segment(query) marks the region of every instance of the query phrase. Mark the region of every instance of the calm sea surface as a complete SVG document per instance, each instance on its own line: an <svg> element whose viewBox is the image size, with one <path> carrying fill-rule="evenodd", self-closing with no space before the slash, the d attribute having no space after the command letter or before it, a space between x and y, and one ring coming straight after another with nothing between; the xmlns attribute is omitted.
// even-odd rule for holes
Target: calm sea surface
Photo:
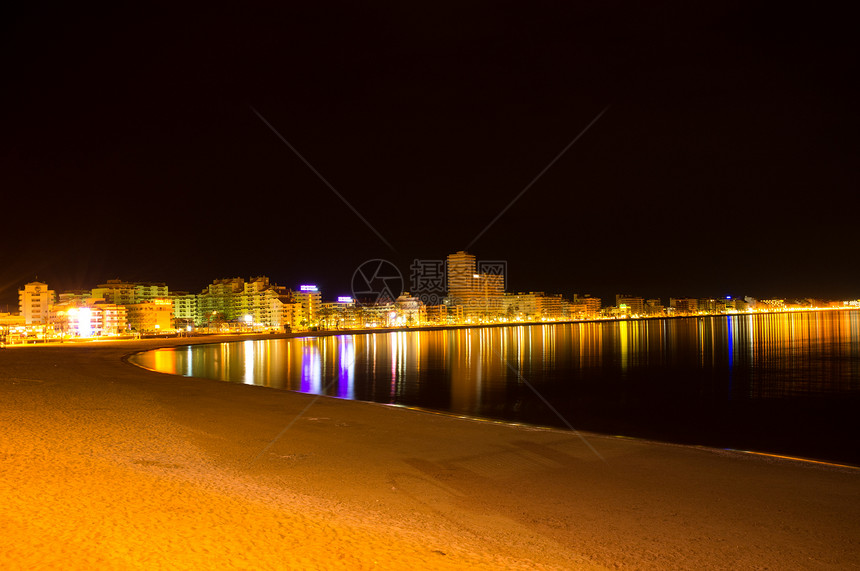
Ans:
<svg viewBox="0 0 860 571"><path fill-rule="evenodd" d="M162 372L264 386L351 399L407 405L477 417L705 445L798 455L860 465L860 312L854 310L723 316L399 332L240 342L161 349L134 355L133 363Z"/></svg>

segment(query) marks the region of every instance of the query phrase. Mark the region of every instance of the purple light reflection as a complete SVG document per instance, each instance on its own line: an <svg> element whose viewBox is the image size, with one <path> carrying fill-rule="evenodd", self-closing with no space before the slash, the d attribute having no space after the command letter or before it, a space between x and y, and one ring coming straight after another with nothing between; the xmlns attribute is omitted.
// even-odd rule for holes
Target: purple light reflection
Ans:
<svg viewBox="0 0 860 571"><path fill-rule="evenodd" d="M302 350L302 359L301 392L313 394L321 394L321 362L318 344L315 340L304 340Z"/></svg>
<svg viewBox="0 0 860 571"><path fill-rule="evenodd" d="M355 358L354 336L343 336L339 338L340 344L338 356L339 362L338 389L338 397L348 399L354 399L354 380Z"/></svg>

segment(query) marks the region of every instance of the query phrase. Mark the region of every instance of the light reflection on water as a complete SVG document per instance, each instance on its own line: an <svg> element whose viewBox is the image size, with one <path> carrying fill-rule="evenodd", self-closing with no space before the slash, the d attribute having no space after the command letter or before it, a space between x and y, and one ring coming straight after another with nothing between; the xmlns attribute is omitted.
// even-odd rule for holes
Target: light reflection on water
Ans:
<svg viewBox="0 0 860 571"><path fill-rule="evenodd" d="M857 462L860 425L860 311L828 311L769 314L746 314L654 320L594 322L422 331L410 331L272 340L258 340L157 350L137 355L132 361L158 371L353 399L403 404L469 415L560 427L562 423L519 378L521 374L577 429L736 447L747 446Z"/></svg>

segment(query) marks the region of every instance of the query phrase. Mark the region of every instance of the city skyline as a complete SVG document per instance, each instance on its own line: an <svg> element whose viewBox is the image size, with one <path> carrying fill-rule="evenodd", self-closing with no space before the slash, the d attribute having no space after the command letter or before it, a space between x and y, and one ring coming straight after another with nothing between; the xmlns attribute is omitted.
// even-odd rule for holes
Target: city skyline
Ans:
<svg viewBox="0 0 860 571"><path fill-rule="evenodd" d="M469 320L483 321L503 317L510 306L520 303L519 298L540 298L546 308L553 308L543 316L575 319L577 315L596 315L596 310L625 307L624 316L652 316L695 313L701 311L720 314L724 310L755 309L757 298L744 291L741 295L694 296L673 294L655 296L626 291L611 296L592 295L588 292L555 292L540 288L523 291L507 290L508 266L505 260L484 260L471 253L460 250L443 259L413 260L408 278L389 262L381 259L367 261L354 272L349 296L345 290L327 291L325 299L318 283L283 286L260 273L252 274L246 281L244 277L216 277L202 289L178 290L163 281L108 279L96 286L57 291L37 278L17 289L19 313L31 323L31 307L24 300L31 295L37 295L36 311L47 311L54 302L78 304L88 299L123 305L155 300L173 300L176 317L188 318L187 311L178 308L191 302L196 307L198 298L221 297L243 292L255 295L268 291L286 303L310 295L315 309L310 310L306 301L301 302L308 314L317 312L321 303L334 303L370 307L391 305L404 299L429 310L442 305L442 322L446 314L454 323ZM860 299L848 298L840 300L818 296L759 299L768 307L779 308L785 303L794 306L825 307L837 302L856 307ZM211 307L200 309L205 316L222 309L220 302L208 301ZM232 311L229 319L241 320L242 316ZM536 300L522 302L533 306ZM663 302L668 299L668 311ZM197 325L204 319L198 316ZM540 309L533 316L542 315Z"/></svg>
<svg viewBox="0 0 860 571"><path fill-rule="evenodd" d="M771 11L738 3L701 7L660 4L620 7L561 5L539 8L495 2L464 7L350 6L322 11L310 5L257 14L174 11L169 18L121 7L97 12L74 6L43 14L22 6L8 19L3 55L8 80L0 161L4 239L0 251L0 306L14 304L18 286L38 277L67 290L113 278L161 281L189 291L214 276L267 275L279 283L317 282L326 291L348 290L353 270L369 259L386 259L406 275L413 260L465 249L509 264L507 291L581 292L607 298L624 291L649 297L672 295L857 298L860 269L853 259L858 202L857 89L846 71L857 67L849 20L834 13Z"/></svg>
<svg viewBox="0 0 860 571"><path fill-rule="evenodd" d="M386 295L363 300L361 294L348 286L331 290L319 285L320 281L312 279L301 281L277 280L261 272L248 274L247 281L264 280L284 289L295 292L312 291L326 294L322 301L343 301L345 295L360 305L371 305L390 302L401 293L417 296L424 305L445 304L455 305L468 303L471 298L480 295L472 291L484 291L488 285L475 285L471 283L486 275L478 272L475 255L464 251L459 251L441 259L424 260L414 259L411 265L412 273L402 272L397 288L381 282L375 286L386 290ZM529 293L537 293L550 296L560 296L566 300L587 296L602 300L604 308L611 305L611 301L626 297L644 300L652 298L662 302L674 299L728 299L749 297L753 299L778 299L800 302L809 300L824 301L854 301L860 298L860 294L839 298L816 295L784 296L755 296L756 292L740 291L722 292L716 295L710 293L673 291L652 295L626 288L608 295L601 295L587 291L568 288L564 292L538 287L521 290L514 290L504 287L508 274L495 274L499 279L498 283L492 282L491 288L506 296ZM172 294L195 295L206 292L213 284L225 283L237 280L246 281L244 276L222 276L209 279L209 283L190 288L177 288L165 281L142 279L129 280L116 276L73 288L53 287L48 281L35 277L16 286L14 304L0 302L0 311L15 313L17 309L20 292L26 284L38 283L47 284L59 294L77 294L81 292L91 292L98 297L97 293L113 284L147 285L155 289L163 287ZM422 277L416 274L416 268L423 263L438 263L442 269L441 289L421 289ZM371 260L370 262L389 263L384 260Z"/></svg>

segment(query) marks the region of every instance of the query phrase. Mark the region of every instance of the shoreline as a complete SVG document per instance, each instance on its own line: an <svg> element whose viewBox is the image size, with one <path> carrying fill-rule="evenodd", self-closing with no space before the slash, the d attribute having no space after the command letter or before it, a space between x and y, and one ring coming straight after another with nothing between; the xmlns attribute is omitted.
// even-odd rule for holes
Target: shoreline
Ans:
<svg viewBox="0 0 860 571"><path fill-rule="evenodd" d="M395 407L152 372L123 362L126 353L164 346L164 339L0 352L1 518L8 532L0 541L0 566L11 570L36 567L138 569L168 566L181 569L234 566L246 568L419 569L793 568L859 566L856 534L860 526L860 470L747 454L582 433L599 455L568 431L475 421Z"/></svg>
<svg viewBox="0 0 860 571"><path fill-rule="evenodd" d="M605 432L588 429L571 429L559 426L478 416L414 405L347 398L326 394L306 393L289 389L271 387L263 385L251 385L272 390L306 395L316 398L330 399L404 409L427 414L438 415L460 420L488 423L534 430L546 430L575 435L581 433L586 433L611 438L618 438L674 446L681 446L718 452L722 450L814 464L860 470L860 464L853 464L846 460L834 457L820 456L816 457L799 455L795 452L722 446L700 442L686 442L676 439ZM146 349L127 354L122 358L128 365L159 374L178 376L185 378L212 380L223 383L237 384L237 382L207 377L197 377L168 373L133 362L131 358L136 355L160 349L178 349L188 345L180 344L175 346ZM252 339L239 339L218 343L237 343ZM269 340L265 338L257 340Z"/></svg>
<svg viewBox="0 0 860 571"><path fill-rule="evenodd" d="M487 416L481 416L480 411L462 412L454 408L434 408L421 400L396 398L384 395L382 399L360 401L392 406L397 406L429 413L516 426L576 432L582 430L611 437L636 438L654 442L717 449L729 449L742 452L852 468L860 468L855 448L838 434L820 430L803 446L786 436L760 437L756 439L744 438L740 432L710 433L693 430L674 430L656 429L646 424L625 424L620 428L614 428L580 420L576 427L566 426L553 417L529 419L537 422L530 422L508 414L495 414L487 410ZM459 329L463 326L455 327L409 328L379 328L357 331L347 331L299 332L292 334L254 336L245 335L238 338L213 341L213 344L241 342L252 339L288 339L293 338L310 339L329 336L398 333L404 331L430 331ZM134 365L154 371L158 371L151 359L142 363L135 362L133 355L129 355L127 361ZM253 384L284 390L301 392L297 385L281 386L257 381ZM838 406L841 418L848 418L851 409L846 403ZM328 391L319 396L352 400L361 400L336 395L333 391ZM209 375L221 382L241 382L236 379L221 378L217 375ZM830 447L814 446L820 441L830 442ZM496 324L495 327L513 327L509 324ZM850 434L856 430L843 430L841 434ZM771 430L773 436L783 433L778 430ZM682 319L686 317L677 316L669 319ZM813 423L808 426L817 426L821 423ZM554 323L545 323L539 325L554 325ZM803 411L795 407L794 412ZM485 326L466 326L472 328ZM709 316L694 316L698 318Z"/></svg>
<svg viewBox="0 0 860 571"><path fill-rule="evenodd" d="M208 334L176 337L167 335L150 337L142 339L109 339L63 343L41 343L27 347L83 347L91 345L104 346L138 343L146 344L148 348L128 352L121 360L129 365L160 374L168 374L133 362L131 358L137 354L160 349L173 349L191 345L238 343L251 340L266 340L316 338L346 335L359 335L485 328L490 327L510 327L580 323L624 321L726 317L731 315L699 315L695 316L663 316L618 320L613 319L491 324L471 324L436 326L373 328L350 330L333 330L274 333ZM649 442L718 450L732 450L739 453L752 454L841 467L860 469L860 464L854 463L844 455L830 456L803 455L799 450L756 448L730 448L737 443L727 445L671 438L661 438L656 435L619 434L608 432L592 431L587 428L582 431L614 438L640 439ZM577 428L571 431L561 426L532 423L489 417L476 416L412 405L350 399L321 394L316 396L320 397L397 407L432 414L442 415L457 419L463 419L536 429L577 433ZM751 315L765 314L800 313L809 310L758 312ZM855 307L815 310L816 311L858 311ZM275 389L300 394L314 394L286 389Z"/></svg>
<svg viewBox="0 0 860 571"><path fill-rule="evenodd" d="M559 324L577 324L631 322L661 320L718 318L725 318L738 316L775 315L789 313L810 313L836 311L860 311L859 307L839 307L831 308L796 309L777 311L763 311L719 314L643 316L631 318L581 319L495 323L422 325L413 327L387 327L287 332L207 333L188 335L151 335L141 338L119 338L113 337L80 339L74 338L62 341L36 341L29 343L5 345L1 348L11 348L85 345L92 343L134 342L155 340L192 339L202 339L228 337L237 338L230 341L223 341L216 339L212 343L228 342L251 339L284 339L308 337L325 337L329 336L400 332L450 330L529 326L549 326Z"/></svg>

